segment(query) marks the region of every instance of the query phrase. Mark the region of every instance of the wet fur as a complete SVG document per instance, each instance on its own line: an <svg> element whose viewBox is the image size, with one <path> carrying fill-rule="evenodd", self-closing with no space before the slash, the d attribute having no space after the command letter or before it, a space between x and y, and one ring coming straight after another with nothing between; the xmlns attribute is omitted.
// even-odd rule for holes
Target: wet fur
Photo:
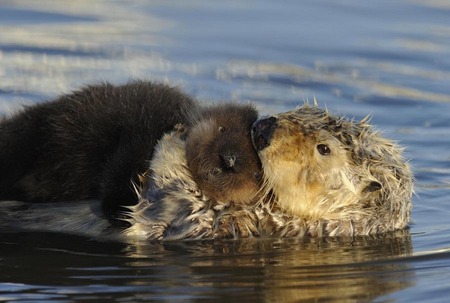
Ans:
<svg viewBox="0 0 450 303"><path fill-rule="evenodd" d="M140 200L139 204L130 208L126 215L131 227L124 231L125 237L154 240L205 239L219 237L235 237L231 226L216 233L218 221L217 217L222 211L229 212L244 205L255 205L260 186L258 175L261 169L258 158L250 137L251 124L257 119L257 111L251 105L222 104L222 105L206 108L189 127L178 125L176 130L163 136L157 146L147 175L142 178L143 187L137 190ZM227 161L231 156L234 164L230 167Z"/></svg>
<svg viewBox="0 0 450 303"><path fill-rule="evenodd" d="M382 233L406 227L410 217L412 186L412 173L402 157L402 149L373 130L366 120L356 122L335 116L315 106L305 105L295 110L273 116L277 121L268 146L258 152L264 170L262 191L255 187L254 168L259 166L257 159L250 163L249 170L237 176L251 183L222 183L235 175L223 168L223 158L230 160L227 149L213 148L207 142L223 147L231 147L235 155L254 155L247 133L236 141L247 144L229 144L236 134L241 135L251 122L247 120L221 119L214 108L199 110L195 102L183 94L169 87L145 82L134 82L119 88L108 84L89 87L51 102L34 106L0 123L0 164L3 170L0 181L0 198L38 202L45 201L77 200L95 197L103 197L103 212L118 214L122 212L121 205L131 205L124 216L131 226L121 234L126 238L162 240L261 237L348 236ZM326 144L332 152L326 157L317 153L317 144ZM157 140L179 122L185 123L186 128L182 127L164 135L152 153ZM204 157L200 165L194 163L201 158L190 155L185 151L197 149ZM130 180L144 181L143 188L135 190L130 185ZM222 188L236 191L237 195L223 195ZM222 132L221 127L228 129L240 125L237 132ZM224 186L207 188L217 180ZM147 159L152 159L149 170L145 173ZM240 199L242 192L252 193ZM104 116L98 115L100 110L106 110ZM154 105L148 105L147 100L153 100ZM218 140L221 135L230 135Z"/></svg>
<svg viewBox="0 0 450 303"><path fill-rule="evenodd" d="M198 104L178 90L165 85L142 81L136 81L120 86L114 86L107 83L90 86L51 101L28 107L11 117L2 119L0 123L0 199L36 202L68 201L86 199L102 199L104 212L109 218L114 218L121 209L121 205L131 205L137 203L137 198L129 180L134 180L147 169L147 160L151 159L156 141L177 123L187 123Z"/></svg>
<svg viewBox="0 0 450 303"><path fill-rule="evenodd" d="M263 166L266 196L275 199L278 206L285 213L323 227L314 233L324 233L334 235L358 235L373 234L405 228L409 224L413 186L413 178L409 165L404 160L402 155L403 149L393 142L383 137L368 124L367 119L357 122L333 115L325 110L307 104L294 110L274 115L275 123L268 146L258 152ZM327 145L331 151L329 155L323 155L318 152L318 147L321 143Z"/></svg>
<svg viewBox="0 0 450 303"><path fill-rule="evenodd" d="M203 239L259 237L306 237L338 236L351 237L361 235L380 234L403 229L409 224L413 186L413 178L408 164L403 160L402 149L373 130L366 119L356 122L332 115L327 111L307 104L295 110L275 115L277 123L271 135L270 145L259 151L264 171L263 196L254 204L240 204L212 201L200 191L187 168L183 151L185 142L172 133L163 138L151 166L160 168L154 170L152 187L140 199L139 204L131 209L130 216L131 227L124 232L127 237L152 240ZM319 144L326 144L330 149L330 154L324 156L316 151ZM176 162L169 174L162 169L167 161ZM172 146L178 146L178 152L167 157L165 150L174 150Z"/></svg>
<svg viewBox="0 0 450 303"><path fill-rule="evenodd" d="M257 178L261 168L258 156L253 146L250 131L253 123L258 118L258 114L253 106L225 103L204 109L199 117L193 121L186 138L186 153L187 163L194 180L206 195L216 200L250 204L254 203L255 197L260 188L260 184Z"/></svg>
<svg viewBox="0 0 450 303"><path fill-rule="evenodd" d="M163 136L156 148L154 156L150 164L150 169L147 176L143 178L142 188L136 188L136 192L139 197L139 204L129 207L129 211L125 212L128 222L132 225L123 232L125 238L130 238L154 240L170 240L212 238L212 224L214 213L212 209L212 201L201 192L193 179L188 167L185 154L185 142L182 138L184 130L180 129Z"/></svg>

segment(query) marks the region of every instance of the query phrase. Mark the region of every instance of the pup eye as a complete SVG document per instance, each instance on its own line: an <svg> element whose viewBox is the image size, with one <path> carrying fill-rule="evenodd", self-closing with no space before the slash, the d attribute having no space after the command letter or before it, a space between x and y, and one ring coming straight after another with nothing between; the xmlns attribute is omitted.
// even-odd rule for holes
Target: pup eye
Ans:
<svg viewBox="0 0 450 303"><path fill-rule="evenodd" d="M224 133L226 131L225 127L220 126L219 128L219 132L222 133Z"/></svg>
<svg viewBox="0 0 450 303"><path fill-rule="evenodd" d="M328 145L324 144L319 144L318 146L317 144L317 149L320 154L323 155L328 155L332 152L331 151Z"/></svg>

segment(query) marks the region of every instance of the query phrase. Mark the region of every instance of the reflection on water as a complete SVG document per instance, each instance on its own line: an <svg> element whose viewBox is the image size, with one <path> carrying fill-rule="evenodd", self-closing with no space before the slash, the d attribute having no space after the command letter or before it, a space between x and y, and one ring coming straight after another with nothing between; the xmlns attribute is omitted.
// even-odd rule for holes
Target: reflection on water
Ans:
<svg viewBox="0 0 450 303"><path fill-rule="evenodd" d="M370 113L376 127L405 146L415 172L417 197L414 197L411 232L378 238L358 238L353 241L332 239L284 240L254 240L213 243L188 242L153 245L146 243L123 244L101 240L95 232L85 238L73 235L38 232L30 233L4 230L5 216L0 224L0 300L22 300L79 301L83 300L132 301L143 299L170 301L324 301L445 301L450 294L449 211L450 158L448 153L450 138L450 7L446 1L339 1L287 0L281 4L275 1L246 1L208 2L203 0L187 1L101 0L93 1L8 0L0 2L0 115L7 114L23 104L34 103L69 91L87 83L106 81L122 83L131 78L157 79L178 85L200 99L234 99L254 102L263 114L285 111L308 99L316 98L320 104L340 114L360 119ZM59 222L53 222L56 230L64 231Z"/></svg>
<svg viewBox="0 0 450 303"><path fill-rule="evenodd" d="M98 298L106 298L113 293L116 298L156 299L163 295L173 298L185 298L193 301L204 298L225 301L236 296L270 302L290 302L309 299L367 301L414 285L415 274L408 262L402 262L402 257L410 256L412 252L411 238L408 231L379 238L364 237L348 241L335 239L267 240L226 241L222 242L171 242L163 244L125 244L90 241L82 238L52 234L26 233L1 235L1 278L12 283L11 288L0 290L0 298L40 298L78 299L90 294ZM27 274L39 271L39 275Z"/></svg>

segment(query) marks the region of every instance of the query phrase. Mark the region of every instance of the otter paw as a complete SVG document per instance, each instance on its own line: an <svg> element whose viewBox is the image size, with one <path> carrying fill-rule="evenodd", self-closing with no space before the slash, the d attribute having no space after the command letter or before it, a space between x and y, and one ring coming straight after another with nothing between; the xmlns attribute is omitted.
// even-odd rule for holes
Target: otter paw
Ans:
<svg viewBox="0 0 450 303"><path fill-rule="evenodd" d="M257 216L253 213L249 211L243 210L240 210L222 215L217 219L216 223L215 234L215 238L235 238L233 239L259 236L258 225L258 220Z"/></svg>

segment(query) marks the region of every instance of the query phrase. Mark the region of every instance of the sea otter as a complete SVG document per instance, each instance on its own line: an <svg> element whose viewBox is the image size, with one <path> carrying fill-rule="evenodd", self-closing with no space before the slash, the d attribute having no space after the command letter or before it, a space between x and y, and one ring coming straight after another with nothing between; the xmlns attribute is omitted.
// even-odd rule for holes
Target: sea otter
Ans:
<svg viewBox="0 0 450 303"><path fill-rule="evenodd" d="M280 212L302 220L286 220L280 225L299 224L308 227L309 233L332 235L361 235L381 233L406 228L410 220L411 202L413 190L413 177L408 163L404 161L402 154L403 149L392 141L383 137L370 126L367 118L356 122L334 115L318 107L305 104L297 109L258 120L252 127L252 137L260 158L264 172L263 176L266 195L274 199ZM290 233L295 233L295 225Z"/></svg>
<svg viewBox="0 0 450 303"><path fill-rule="evenodd" d="M0 121L0 199L36 202L68 201L86 199L102 199L105 216L113 219L122 210L121 205L134 205L137 199L130 181L137 181L137 176L147 169L147 161L152 158L154 146L164 133L169 131L178 123L188 123L198 113L199 103L177 89L161 84L143 81L135 81L124 85L116 86L107 83L89 86L51 101L31 106L9 118L5 118Z"/></svg>

